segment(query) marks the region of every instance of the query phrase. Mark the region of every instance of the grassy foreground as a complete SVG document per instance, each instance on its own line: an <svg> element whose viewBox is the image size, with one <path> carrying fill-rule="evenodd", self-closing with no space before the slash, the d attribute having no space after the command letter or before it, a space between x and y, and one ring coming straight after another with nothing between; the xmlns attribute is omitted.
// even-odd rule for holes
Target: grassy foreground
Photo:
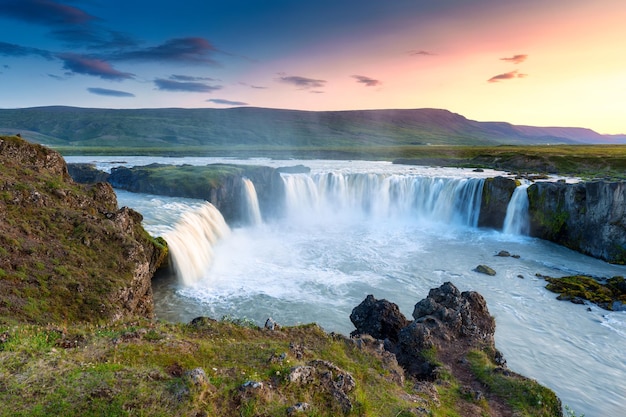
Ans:
<svg viewBox="0 0 626 417"><path fill-rule="evenodd" d="M352 340L339 335L327 334L315 324L271 330L232 320L216 321L204 318L188 324L175 324L146 320L128 321L104 326L86 325L60 326L22 325L0 329L0 416L272 416L291 415L298 404L306 409L298 415L317 416L355 415L362 416L410 416L415 415L442 416L492 415L486 398L472 396L446 371L434 383L418 382L403 378L401 369L372 339ZM480 351L468 357L478 378L521 416L551 416L560 404L546 401L555 396L549 390L532 381L502 374ZM294 377L294 368L312 364L326 367L316 378L305 380ZM352 377L354 386L344 390L350 406L341 400L340 383Z"/></svg>

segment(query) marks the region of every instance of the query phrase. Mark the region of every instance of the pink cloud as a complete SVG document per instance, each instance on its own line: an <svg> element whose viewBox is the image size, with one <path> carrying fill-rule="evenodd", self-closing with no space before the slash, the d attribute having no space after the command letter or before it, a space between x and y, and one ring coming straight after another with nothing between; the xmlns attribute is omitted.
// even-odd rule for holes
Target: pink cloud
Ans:
<svg viewBox="0 0 626 417"><path fill-rule="evenodd" d="M518 71L517 70L509 72L500 74L499 74L490 78L488 82L492 83L516 78L523 78L527 77L527 74L518 73Z"/></svg>
<svg viewBox="0 0 626 417"><path fill-rule="evenodd" d="M528 55L524 54L518 54L511 57L500 58L500 60L501 60L514 63L515 64L519 64L523 62L527 59Z"/></svg>

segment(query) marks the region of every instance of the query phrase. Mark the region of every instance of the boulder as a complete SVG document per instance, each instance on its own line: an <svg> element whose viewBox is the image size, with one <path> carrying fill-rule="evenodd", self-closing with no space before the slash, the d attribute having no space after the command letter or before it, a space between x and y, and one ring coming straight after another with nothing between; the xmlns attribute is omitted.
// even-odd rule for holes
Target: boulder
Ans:
<svg viewBox="0 0 626 417"><path fill-rule="evenodd" d="M480 264L482 265L478 265L474 270L476 272L492 276L494 276L496 275L496 271L492 268L486 265Z"/></svg>
<svg viewBox="0 0 626 417"><path fill-rule="evenodd" d="M395 343L398 339L398 334L401 329L407 326L409 322L403 314L399 310L397 305L384 299L380 300L375 299L372 295L368 295L363 302L353 309L350 319L357 329L350 335L367 334L375 338L383 340L388 339Z"/></svg>

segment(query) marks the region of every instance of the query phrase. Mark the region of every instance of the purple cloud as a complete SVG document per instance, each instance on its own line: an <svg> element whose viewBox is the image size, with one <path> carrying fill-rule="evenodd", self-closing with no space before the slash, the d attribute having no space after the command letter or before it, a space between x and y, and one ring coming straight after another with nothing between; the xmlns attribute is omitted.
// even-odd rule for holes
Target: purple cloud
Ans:
<svg viewBox="0 0 626 417"><path fill-rule="evenodd" d="M497 75L489 79L488 82L492 83L516 78L523 78L527 77L527 74L518 73L518 71L517 70Z"/></svg>
<svg viewBox="0 0 626 417"><path fill-rule="evenodd" d="M125 92L123 91L91 87L93 88L87 88L88 91L93 94L105 96L118 97L135 97L135 95L131 93Z"/></svg>
<svg viewBox="0 0 626 417"><path fill-rule="evenodd" d="M249 105L248 103L239 101L234 101L223 99L208 99L207 102L210 102L221 105L236 106L245 106Z"/></svg>
<svg viewBox="0 0 626 417"><path fill-rule="evenodd" d="M121 80L134 78L134 74L121 72L116 70L107 62L97 58L93 58L82 55L71 53L61 53L56 56L64 62L63 68L71 72L72 73L97 76L104 79L121 81Z"/></svg>
<svg viewBox="0 0 626 417"><path fill-rule="evenodd" d="M154 82L157 89L162 91L181 92L193 92L208 93L219 90L223 87L221 86L213 86L202 83L196 82L182 82L169 79L155 79Z"/></svg>
<svg viewBox="0 0 626 417"><path fill-rule="evenodd" d="M11 56L15 57L24 56L32 56L30 55L40 56L46 59L51 60L53 59L53 55L48 51L36 48L26 47L14 44L4 42L0 42L0 55Z"/></svg>
<svg viewBox="0 0 626 417"><path fill-rule="evenodd" d="M528 55L524 54L518 54L511 57L500 58L500 60L501 60L514 63L515 64L519 64L523 62L527 59Z"/></svg>
<svg viewBox="0 0 626 417"><path fill-rule="evenodd" d="M321 88L325 87L327 81L298 76L281 76L279 79L281 82L293 85L301 89Z"/></svg>
<svg viewBox="0 0 626 417"><path fill-rule="evenodd" d="M214 64L214 60L210 58L210 55L218 51L210 42L203 38L194 37L171 39L160 45L143 49L125 52L112 56L112 59L119 60L145 61L164 62L181 62L203 64L209 63Z"/></svg>
<svg viewBox="0 0 626 417"><path fill-rule="evenodd" d="M437 54L424 50L411 50L410 52L409 50L409 55L416 56L434 56Z"/></svg>
<svg viewBox="0 0 626 417"><path fill-rule="evenodd" d="M0 14L31 23L40 24L51 26L66 25L68 24L77 25L88 23L96 18L80 9L50 0L3 0L0 4Z"/></svg>
<svg viewBox="0 0 626 417"><path fill-rule="evenodd" d="M380 80L372 79L372 78L360 75L354 75L351 77L356 79L358 83L361 83L368 87L372 87L382 85L382 83Z"/></svg>

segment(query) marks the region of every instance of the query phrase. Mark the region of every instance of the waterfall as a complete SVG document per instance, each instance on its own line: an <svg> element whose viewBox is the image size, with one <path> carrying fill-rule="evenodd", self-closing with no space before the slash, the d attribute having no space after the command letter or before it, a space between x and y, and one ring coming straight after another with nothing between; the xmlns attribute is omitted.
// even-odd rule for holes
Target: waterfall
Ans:
<svg viewBox="0 0 626 417"><path fill-rule="evenodd" d="M168 243L169 250L174 267L178 277L184 284L191 285L204 276L213 260L213 247L219 239L229 234L230 230L221 213L211 204L207 203L195 211L184 213L180 220L172 231L166 233L165 238Z"/></svg>
<svg viewBox="0 0 626 417"><path fill-rule="evenodd" d="M251 180L247 178L243 178L243 199L244 203L243 210L243 218L248 224L253 225L258 225L262 223L262 219L259 204L255 187Z"/></svg>
<svg viewBox="0 0 626 417"><path fill-rule="evenodd" d="M466 179L452 178L435 178L412 175L360 174L346 174L334 172L319 174L281 174L285 186L287 213L292 217L329 219L341 216L351 217L358 216L369 218L387 218L408 217L467 226L477 226L484 180L475 178Z"/></svg>
<svg viewBox="0 0 626 417"><path fill-rule="evenodd" d="M522 184L515 189L510 201L508 205L503 227L503 233L507 234L522 235L527 235L529 231L529 215L528 210L529 204L527 190L530 184Z"/></svg>

